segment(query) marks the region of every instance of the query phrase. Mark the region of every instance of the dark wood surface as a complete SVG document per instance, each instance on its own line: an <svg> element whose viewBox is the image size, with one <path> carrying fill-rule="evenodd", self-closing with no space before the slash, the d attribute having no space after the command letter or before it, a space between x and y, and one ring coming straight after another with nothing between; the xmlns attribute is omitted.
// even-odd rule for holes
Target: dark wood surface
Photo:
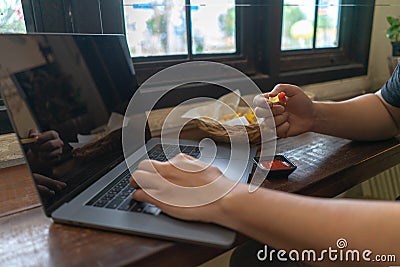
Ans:
<svg viewBox="0 0 400 267"><path fill-rule="evenodd" d="M296 164L298 167L287 180L275 181L266 181L263 186L279 190L313 196L326 197L333 197L370 178L389 168L394 166L400 163L400 139L399 137L384 141L374 142L357 142L340 138L312 133L307 133L300 136L283 139L278 140L276 152L284 155Z"/></svg>
<svg viewBox="0 0 400 267"><path fill-rule="evenodd" d="M11 167L0 169L0 218L10 214L31 208L38 207L40 204L39 198L32 181L26 165L24 164Z"/></svg>
<svg viewBox="0 0 400 267"><path fill-rule="evenodd" d="M52 223L51 219L45 217L41 209L32 184L25 165L0 170L0 197L1 201L0 220L0 266L140 266L193 266L198 265L224 252L224 250L208 247L198 246L95 230L69 226ZM278 140L277 152L286 156L298 166L297 170L287 179L282 179L264 182L263 186L283 191L315 196L332 197L386 169L400 163L400 140L396 138L387 141L362 143L310 133L296 137ZM240 235L237 243L243 242L246 238Z"/></svg>

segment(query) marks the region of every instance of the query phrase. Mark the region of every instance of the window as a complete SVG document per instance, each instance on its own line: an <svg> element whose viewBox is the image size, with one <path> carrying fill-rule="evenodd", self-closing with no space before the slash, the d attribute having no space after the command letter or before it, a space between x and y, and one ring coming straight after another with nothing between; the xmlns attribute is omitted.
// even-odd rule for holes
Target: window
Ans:
<svg viewBox="0 0 400 267"><path fill-rule="evenodd" d="M201 54L225 54L236 53L236 39L235 0L193 0L189 1L181 0L124 0L125 26L128 41L132 57L166 56L171 55L186 55L190 57Z"/></svg>
<svg viewBox="0 0 400 267"><path fill-rule="evenodd" d="M369 49L375 0L201 0L23 0L24 13L28 31L94 33L126 33L138 77L140 83L165 67L192 60L207 60L220 62L233 66L250 76L263 90L268 91L278 83L292 83L300 85L346 78L363 75L367 72ZM214 90L193 86L180 91L179 99L194 97L200 90L204 95L218 97ZM171 106L177 102L168 102Z"/></svg>
<svg viewBox="0 0 400 267"><path fill-rule="evenodd" d="M26 32L24 18L21 1L17 0L0 0L0 32L17 33L22 33Z"/></svg>
<svg viewBox="0 0 400 267"><path fill-rule="evenodd" d="M339 26L340 4L341 1L337 0L284 0L283 15L281 48L283 51L288 50L311 49L330 48L337 48L339 45L338 39L340 30Z"/></svg>
<svg viewBox="0 0 400 267"><path fill-rule="evenodd" d="M350 0L284 0L282 11L282 41L280 58L275 61L279 61L281 80L298 84L311 83L335 79L342 79L366 74L368 62L369 48L372 26L372 21L374 9L374 0L364 0L360 1ZM367 26L365 28L359 25Z"/></svg>
<svg viewBox="0 0 400 267"><path fill-rule="evenodd" d="M141 82L163 68L190 60L212 60L227 63L249 74L255 72L255 53L249 50L249 45L242 40L249 40L253 34L251 28L246 28L249 24L245 22L246 12L239 3L243 0L123 0L125 31L132 56L136 65L139 81Z"/></svg>

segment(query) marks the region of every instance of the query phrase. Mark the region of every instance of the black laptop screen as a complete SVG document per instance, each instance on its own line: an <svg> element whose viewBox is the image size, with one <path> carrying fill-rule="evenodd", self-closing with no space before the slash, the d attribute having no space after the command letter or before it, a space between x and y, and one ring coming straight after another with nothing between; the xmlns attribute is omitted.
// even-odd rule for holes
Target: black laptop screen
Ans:
<svg viewBox="0 0 400 267"><path fill-rule="evenodd" d="M21 144L42 200L46 213L49 214L56 207L70 196L86 187L123 160L121 141L121 130L123 118L127 105L138 86L124 35L89 35L45 34L9 35L0 35L0 86L3 97L8 107L9 115Z"/></svg>

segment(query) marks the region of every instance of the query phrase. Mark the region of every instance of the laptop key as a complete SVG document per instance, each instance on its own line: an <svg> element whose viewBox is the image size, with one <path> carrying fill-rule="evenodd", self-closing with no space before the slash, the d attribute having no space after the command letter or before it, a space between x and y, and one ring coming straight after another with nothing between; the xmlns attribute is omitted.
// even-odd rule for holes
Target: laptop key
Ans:
<svg viewBox="0 0 400 267"><path fill-rule="evenodd" d="M134 206L132 210L131 208L131 211L136 212L143 212L143 211L147 204L143 202L136 202L135 206Z"/></svg>
<svg viewBox="0 0 400 267"><path fill-rule="evenodd" d="M192 147L188 146L183 146L180 148L182 153L188 154L192 149Z"/></svg>
<svg viewBox="0 0 400 267"><path fill-rule="evenodd" d="M137 202L133 199L129 197L127 198L126 198L124 202L118 207L118 210L129 211L135 206Z"/></svg>
<svg viewBox="0 0 400 267"><path fill-rule="evenodd" d="M193 148L188 154L193 157L195 158L199 158L200 154L200 151L198 147L193 147Z"/></svg>
<svg viewBox="0 0 400 267"><path fill-rule="evenodd" d="M108 204L107 204L106 208L114 209L118 208L119 205L123 202L125 198L119 196L117 197Z"/></svg>
<svg viewBox="0 0 400 267"><path fill-rule="evenodd" d="M109 201L99 200L92 206L99 207L104 207L108 202Z"/></svg>
<svg viewBox="0 0 400 267"><path fill-rule="evenodd" d="M135 189L129 186L127 186L120 194L120 196L124 198L124 199L132 194L135 190Z"/></svg>

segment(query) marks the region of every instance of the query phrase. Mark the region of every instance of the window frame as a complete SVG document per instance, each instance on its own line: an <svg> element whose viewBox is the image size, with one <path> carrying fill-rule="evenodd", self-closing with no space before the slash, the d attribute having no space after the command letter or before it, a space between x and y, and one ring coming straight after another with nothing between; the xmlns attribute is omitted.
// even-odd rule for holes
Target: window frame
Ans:
<svg viewBox="0 0 400 267"><path fill-rule="evenodd" d="M338 47L330 48L316 48L301 50L292 50L282 51L281 66L281 70L286 71L300 70L300 69L334 66L349 64L351 62L349 50L349 39L351 38L352 26L350 22L354 17L355 7L348 7L352 4L351 1L342 0L342 6L340 14L340 27Z"/></svg>
<svg viewBox="0 0 400 267"><path fill-rule="evenodd" d="M252 75L256 74L255 59L256 54L251 49L250 51L248 42L243 41L254 38L253 33L250 29L254 28L252 20L246 19L252 15L241 5L245 5L245 0L237 0L239 6L236 7L236 28L237 32L236 37L236 53L203 54L191 55L172 55L148 57L134 57L133 59L137 73L139 82L141 83L154 74L163 69L174 65L195 60L204 61L212 61L224 63L240 70L248 75ZM190 47L192 43L188 41Z"/></svg>
<svg viewBox="0 0 400 267"><path fill-rule="evenodd" d="M236 68L248 75L259 86L262 91L269 91L278 83L290 83L301 85L347 78L365 75L367 71L375 0L343 0L342 4L347 6L341 10L341 30L339 38L339 48L321 48L314 50L281 51L281 40L283 5L281 0L266 4L264 0L237 0L237 17L236 24L239 34L236 34L238 54L213 54L195 55L192 59L185 56L177 56L133 58L139 84L157 72L167 67L192 60L206 60L224 63ZM80 0L22 0L26 22L27 31L52 32L109 33L125 33L125 25L123 11L122 0L84 0L85 4ZM206 86L197 86L198 90L204 95L212 97L219 97L217 93ZM180 92L190 98L193 94L193 86ZM178 104L172 100L164 105L170 106Z"/></svg>
<svg viewBox="0 0 400 267"><path fill-rule="evenodd" d="M228 64L242 71L248 75L260 85L270 88L275 84L281 82L288 82L300 85L348 78L367 74L369 50L375 1L371 0L343 0L340 18L339 48L320 48L304 50L295 50L281 51L281 36L283 5L281 0L279 4L263 5L261 1L250 1L256 8L244 7L238 17L243 19L240 26L241 33L237 35L237 43L242 52L235 56L206 55L202 57L194 57L193 60L211 60ZM191 60L184 57L162 60L162 57L156 57L154 62L151 58L135 58L138 72L143 80L160 70L166 67ZM261 29L260 25L275 25L275 27ZM256 49L249 49L250 44L255 44ZM259 34L255 33L250 29L259 29ZM358 32L358 35L350 34L354 31ZM239 3L245 5L244 0ZM247 42L244 40L252 40Z"/></svg>

